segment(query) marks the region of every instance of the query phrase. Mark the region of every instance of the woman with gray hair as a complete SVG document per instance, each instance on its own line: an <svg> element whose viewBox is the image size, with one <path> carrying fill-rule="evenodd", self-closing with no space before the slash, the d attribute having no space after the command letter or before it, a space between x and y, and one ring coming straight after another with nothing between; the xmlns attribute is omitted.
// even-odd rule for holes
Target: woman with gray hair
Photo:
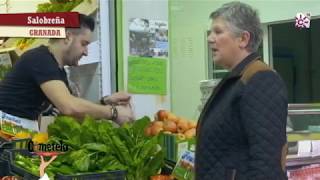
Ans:
<svg viewBox="0 0 320 180"><path fill-rule="evenodd" d="M198 127L195 168L196 168L196 180L223 180L227 179L246 180L279 180L286 179L285 166L286 152L287 148L286 143L287 94L285 84L279 75L265 64L256 52L262 40L262 31L260 21L256 10L246 4L239 2L232 2L223 5L222 7L213 12L210 16L212 20L211 32L208 39L213 55L214 62L230 70L230 73L220 82L211 95L202 112L199 118Z"/></svg>

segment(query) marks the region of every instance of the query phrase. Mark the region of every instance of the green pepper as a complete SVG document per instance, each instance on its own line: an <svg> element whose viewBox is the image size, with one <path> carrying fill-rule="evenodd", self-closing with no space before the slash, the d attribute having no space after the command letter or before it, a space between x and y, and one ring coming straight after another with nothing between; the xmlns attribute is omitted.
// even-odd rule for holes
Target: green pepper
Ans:
<svg viewBox="0 0 320 180"><path fill-rule="evenodd" d="M15 163L16 164L21 167L23 167L23 168L27 166L23 161L20 161L16 160Z"/></svg>
<svg viewBox="0 0 320 180"><path fill-rule="evenodd" d="M19 161L17 160L16 159L15 164L31 173L32 174L37 175L38 177L39 173L39 167L37 165L29 164L27 162L19 160Z"/></svg>
<svg viewBox="0 0 320 180"><path fill-rule="evenodd" d="M46 174L48 175L49 179L54 179L55 173L54 173L48 169L46 169Z"/></svg>
<svg viewBox="0 0 320 180"><path fill-rule="evenodd" d="M35 175L38 176L39 176L39 167L35 166L32 166L29 171L30 171L30 173Z"/></svg>
<svg viewBox="0 0 320 180"><path fill-rule="evenodd" d="M16 155L16 160L19 161L25 162L24 163L28 166L32 166L30 165L33 164L31 160L31 159L25 157L19 154Z"/></svg>
<svg viewBox="0 0 320 180"><path fill-rule="evenodd" d="M46 169L46 171L49 171L53 173L54 174L58 173L57 172L57 168L53 166L50 164Z"/></svg>
<svg viewBox="0 0 320 180"><path fill-rule="evenodd" d="M57 160L56 160L52 162L51 165L57 167L59 167L61 165L61 161Z"/></svg>
<svg viewBox="0 0 320 180"><path fill-rule="evenodd" d="M15 159L18 160L24 159L24 157L20 154L16 154Z"/></svg>

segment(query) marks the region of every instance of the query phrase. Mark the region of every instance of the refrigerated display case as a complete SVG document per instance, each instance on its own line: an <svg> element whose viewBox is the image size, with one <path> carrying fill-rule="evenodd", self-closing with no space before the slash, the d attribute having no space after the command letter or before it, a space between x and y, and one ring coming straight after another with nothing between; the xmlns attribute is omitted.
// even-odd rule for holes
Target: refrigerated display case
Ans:
<svg viewBox="0 0 320 180"><path fill-rule="evenodd" d="M320 151L317 150L320 146L320 104L288 104L288 113L287 134L288 146L287 167L290 169L296 167L314 164L320 164ZM310 150L310 152L306 151Z"/></svg>

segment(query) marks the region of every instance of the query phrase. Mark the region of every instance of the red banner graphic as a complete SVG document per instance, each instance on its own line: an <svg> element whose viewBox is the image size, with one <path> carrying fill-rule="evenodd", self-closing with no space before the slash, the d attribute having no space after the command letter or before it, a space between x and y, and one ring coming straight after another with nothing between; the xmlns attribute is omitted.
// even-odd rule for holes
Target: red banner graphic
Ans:
<svg viewBox="0 0 320 180"><path fill-rule="evenodd" d="M37 26L56 27L70 27L74 28L79 27L79 13L77 12L56 12L52 13L28 13L6 14L0 14L0 26Z"/></svg>

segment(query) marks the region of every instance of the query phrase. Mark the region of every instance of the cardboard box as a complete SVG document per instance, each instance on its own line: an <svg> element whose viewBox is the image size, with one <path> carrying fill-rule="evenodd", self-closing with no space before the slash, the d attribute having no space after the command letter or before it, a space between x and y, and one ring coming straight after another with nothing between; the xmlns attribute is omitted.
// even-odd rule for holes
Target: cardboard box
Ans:
<svg viewBox="0 0 320 180"><path fill-rule="evenodd" d="M55 118L54 116L42 116L40 120L39 125L40 132L47 132L47 129L48 125L54 122Z"/></svg>
<svg viewBox="0 0 320 180"><path fill-rule="evenodd" d="M189 151L185 151L179 158L178 162L177 162L172 174L173 174L173 176L179 180L194 180L195 176L195 171L194 166L195 160L195 156L194 152Z"/></svg>

